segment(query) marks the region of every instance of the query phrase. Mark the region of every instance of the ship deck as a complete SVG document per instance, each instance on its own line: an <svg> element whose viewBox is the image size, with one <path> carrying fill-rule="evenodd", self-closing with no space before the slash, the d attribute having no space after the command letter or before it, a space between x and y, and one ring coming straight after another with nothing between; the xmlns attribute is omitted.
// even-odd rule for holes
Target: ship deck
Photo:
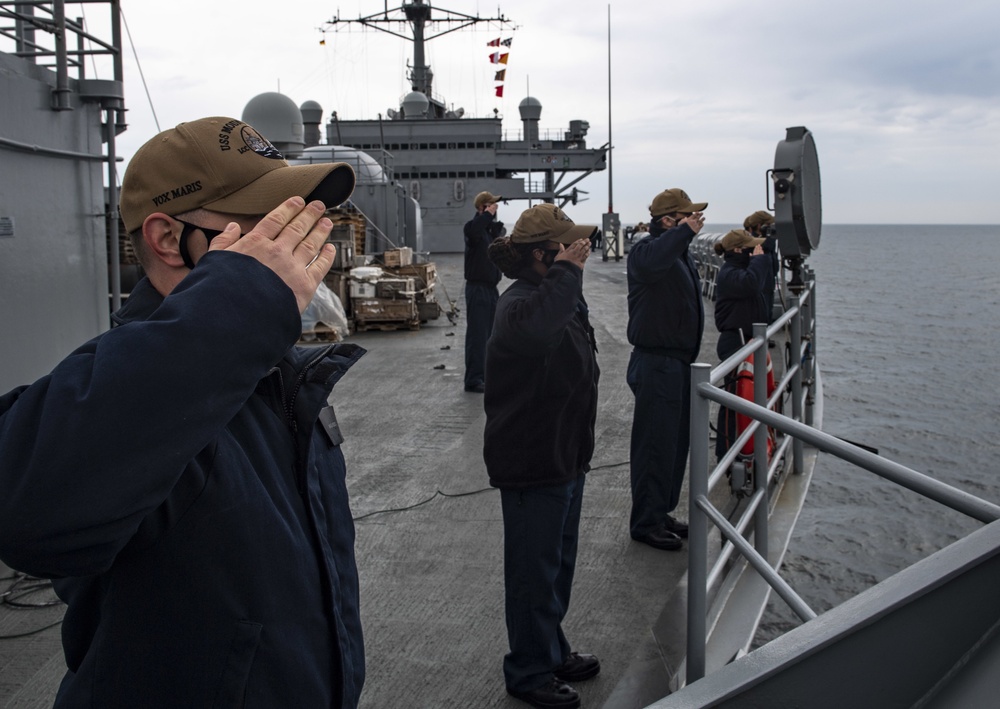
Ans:
<svg viewBox="0 0 1000 709"><path fill-rule="evenodd" d="M453 324L443 315L415 331L369 332L349 336L369 352L335 388L333 399L346 440L344 446L356 530L368 672L361 705L365 708L525 707L505 694L501 666L507 648L503 609L502 550L503 529L498 491L489 487L481 453L484 422L482 395L464 392L464 316ZM571 606L564 628L575 649L599 655L603 669L597 678L577 685L585 706L643 707L666 691L649 696L650 687L631 687L629 667L655 662L659 653L651 629L686 572L687 553L659 551L630 540L627 525L630 507L629 442L633 404L624 376L630 350L626 337L625 261L604 261L595 253L586 266L585 289L598 344L601 381L595 453L585 492L577 569ZM50 707L63 670L58 626L25 637L0 641L0 708ZM62 606L28 612L0 604L0 636L29 632L60 621ZM437 298L445 309L451 299L463 310L462 254L446 254L435 258L439 279ZM709 303L701 361L715 363L715 332ZM677 516L687 518L686 490ZM10 575L0 564L0 579Z"/></svg>

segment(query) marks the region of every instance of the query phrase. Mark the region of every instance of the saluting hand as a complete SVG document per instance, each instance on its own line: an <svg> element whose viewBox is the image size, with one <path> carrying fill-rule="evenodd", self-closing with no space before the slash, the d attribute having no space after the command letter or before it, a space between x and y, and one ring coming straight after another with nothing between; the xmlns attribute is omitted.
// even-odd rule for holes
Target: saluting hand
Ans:
<svg viewBox="0 0 1000 709"><path fill-rule="evenodd" d="M586 261L590 254L590 250L591 244L589 238L582 238L572 243L568 247L560 244L560 253L555 257L555 261L564 260L574 264L583 269Z"/></svg>
<svg viewBox="0 0 1000 709"><path fill-rule="evenodd" d="M292 197L268 214L248 233L240 237L240 226L231 222L220 235L212 240L210 250L228 249L253 257L271 269L292 289L301 314L308 306L320 283L332 266L336 247L326 242L333 226L331 221L323 216L326 206L320 201L306 202L300 197Z"/></svg>
<svg viewBox="0 0 1000 709"><path fill-rule="evenodd" d="M705 222L705 219L702 212L694 212L681 220L680 223L685 223L697 234L703 226Z"/></svg>

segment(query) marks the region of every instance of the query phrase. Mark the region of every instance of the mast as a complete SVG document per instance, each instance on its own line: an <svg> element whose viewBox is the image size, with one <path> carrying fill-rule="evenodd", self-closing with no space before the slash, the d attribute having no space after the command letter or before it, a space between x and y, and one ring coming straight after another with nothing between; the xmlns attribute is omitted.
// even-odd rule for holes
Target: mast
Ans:
<svg viewBox="0 0 1000 709"><path fill-rule="evenodd" d="M608 154L608 214L614 213L613 202L613 182L612 157L613 153L612 130L612 97L611 93L612 89L611 82L611 7L609 2L608 9Z"/></svg>
<svg viewBox="0 0 1000 709"><path fill-rule="evenodd" d="M410 77L412 89L428 96L432 95L432 87L433 75L426 63L424 47L425 38L424 31L426 23L430 18L430 7L423 4L422 0L416 0L409 6L404 6L407 17L411 24L413 35L414 54L412 71Z"/></svg>
<svg viewBox="0 0 1000 709"><path fill-rule="evenodd" d="M425 52L425 43L449 33L483 22L497 22L505 26L512 22L501 13L494 17L482 17L436 7L436 13L432 18L431 7L425 0L412 0L390 10L386 7L383 11L354 19L342 19L338 14L323 26L336 28L340 25L359 24L413 42L413 62L408 78L414 91L418 91L431 99L433 76L431 69L426 63ZM391 27L409 24L410 35L403 34L399 31L394 31ZM428 26L441 25L443 30L427 35Z"/></svg>

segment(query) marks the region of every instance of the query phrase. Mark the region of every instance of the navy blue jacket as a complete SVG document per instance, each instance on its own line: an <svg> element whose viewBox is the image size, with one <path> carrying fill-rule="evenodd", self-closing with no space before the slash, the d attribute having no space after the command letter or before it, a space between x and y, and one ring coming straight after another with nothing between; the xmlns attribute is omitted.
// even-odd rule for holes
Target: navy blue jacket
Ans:
<svg viewBox="0 0 1000 709"><path fill-rule="evenodd" d="M497 220L494 214L484 211L475 215L464 227L464 239L465 243L464 258L464 277L466 281L481 283L491 286L496 286L501 278L501 272L488 257L488 247L492 241L506 233L503 223Z"/></svg>
<svg viewBox="0 0 1000 709"><path fill-rule="evenodd" d="M67 671L55 707L147 708L206 707L356 707L365 675L352 518L345 483L345 467L327 400L333 385L365 351L351 344L304 350L292 347L302 328L293 293L275 274L252 258L229 252L209 252L166 299L143 279L114 319L118 326L78 348L45 377L0 398L0 557L13 568L50 579L68 606L62 628Z"/></svg>
<svg viewBox="0 0 1000 709"><path fill-rule="evenodd" d="M770 311L766 288L769 282L774 283L771 256L767 253L752 257L741 252L725 252L724 263L716 277L714 318L717 329L721 332L743 330L744 341L748 341L753 336L752 327L754 323L768 323Z"/></svg>
<svg viewBox="0 0 1000 709"><path fill-rule="evenodd" d="M504 489L553 485L568 482L587 470L593 453L599 376L594 335L582 293L582 269L561 260L553 264L544 277L528 270L500 296L492 333L487 349L484 407L487 415L484 437L484 457L491 485Z"/></svg>
<svg viewBox="0 0 1000 709"><path fill-rule="evenodd" d="M655 222L651 227L651 235L633 244L627 257L628 309L627 339L637 350L666 355L690 364L698 356L704 325L704 309L702 301L700 279L696 265L687 248L696 234L686 223L664 231Z"/></svg>

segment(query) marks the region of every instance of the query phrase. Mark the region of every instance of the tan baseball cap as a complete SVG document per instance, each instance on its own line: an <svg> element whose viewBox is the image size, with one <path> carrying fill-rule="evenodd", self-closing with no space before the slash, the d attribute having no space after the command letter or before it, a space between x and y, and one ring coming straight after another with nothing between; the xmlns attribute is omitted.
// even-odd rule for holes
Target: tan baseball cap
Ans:
<svg viewBox="0 0 1000 709"><path fill-rule="evenodd" d="M723 251L731 251L737 249L742 249L756 246L765 242L764 238L754 237L745 230L730 230L722 239L720 243Z"/></svg>
<svg viewBox="0 0 1000 709"><path fill-rule="evenodd" d="M477 194L474 200L474 205L477 210L494 203L500 202L503 198L502 196L495 196L486 190Z"/></svg>
<svg viewBox="0 0 1000 709"><path fill-rule="evenodd" d="M589 225L576 225L556 204L542 203L525 210L518 219L510 236L511 241L515 243L533 243L545 241L552 241L564 244L570 244L582 238L589 238L598 227Z"/></svg>
<svg viewBox="0 0 1000 709"><path fill-rule="evenodd" d="M158 212L172 216L199 208L239 215L260 215L268 213L292 195L321 200L328 208L336 207L349 198L355 186L354 170L347 163L330 163L290 166L272 144L252 127L241 120L224 117L210 117L180 124L157 135L142 146L130 160L122 182L119 207L126 230L130 233L140 228L147 215Z"/></svg>
<svg viewBox="0 0 1000 709"><path fill-rule="evenodd" d="M759 210L745 218L743 225L744 229L750 229L754 227L758 227L765 225L773 224L775 221L774 217L767 211Z"/></svg>
<svg viewBox="0 0 1000 709"><path fill-rule="evenodd" d="M708 206L708 202L698 203L693 203L686 192L679 188L671 188L663 191L655 196L649 208L651 216L655 218L668 214L675 213L689 214L702 211Z"/></svg>

